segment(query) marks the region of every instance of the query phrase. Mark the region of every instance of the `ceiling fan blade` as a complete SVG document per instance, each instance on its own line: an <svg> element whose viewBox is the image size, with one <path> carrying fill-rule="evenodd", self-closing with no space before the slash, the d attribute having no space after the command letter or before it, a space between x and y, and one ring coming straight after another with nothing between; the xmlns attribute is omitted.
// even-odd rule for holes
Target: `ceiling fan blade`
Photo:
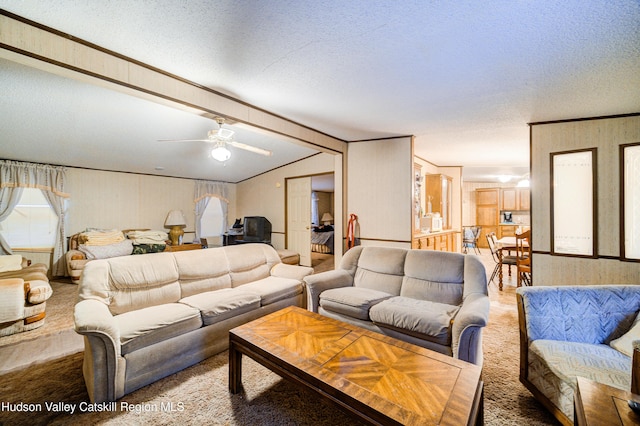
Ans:
<svg viewBox="0 0 640 426"><path fill-rule="evenodd" d="M212 140L208 139L199 139L187 140L163 139L159 139L158 142L213 142Z"/></svg>
<svg viewBox="0 0 640 426"><path fill-rule="evenodd" d="M238 148L259 154L267 156L271 156L272 152L264 149L248 145L235 141L228 141L226 143L235 147Z"/></svg>

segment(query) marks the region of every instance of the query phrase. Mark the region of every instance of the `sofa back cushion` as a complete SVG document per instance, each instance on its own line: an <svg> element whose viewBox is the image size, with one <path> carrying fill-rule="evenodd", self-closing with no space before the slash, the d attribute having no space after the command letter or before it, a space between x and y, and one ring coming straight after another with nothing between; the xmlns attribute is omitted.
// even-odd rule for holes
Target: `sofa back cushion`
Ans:
<svg viewBox="0 0 640 426"><path fill-rule="evenodd" d="M406 249L383 247L363 247L360 252L357 261L357 266L354 277L354 287L362 287L384 292L395 296L399 295L403 279L405 258L407 253Z"/></svg>
<svg viewBox="0 0 640 426"><path fill-rule="evenodd" d="M400 292L400 296L452 305L458 305L462 303L464 284L464 266L465 260L464 255L457 253L444 252L425 250L408 250L404 264L404 278Z"/></svg>
<svg viewBox="0 0 640 426"><path fill-rule="evenodd" d="M82 275L79 287L79 299L97 299L108 305L110 312L115 315L147 307L166 303L177 302L181 297L178 269L172 252L142 255L128 256L97 260L87 263Z"/></svg>
<svg viewBox="0 0 640 426"><path fill-rule="evenodd" d="M273 266L281 262L280 258L276 250L267 244L252 243L239 245L227 246L222 248L225 252L227 257L232 287L237 287L241 285L268 277Z"/></svg>
<svg viewBox="0 0 640 426"><path fill-rule="evenodd" d="M517 290L522 297L522 306L526 320L527 333L530 340L545 339L594 344L609 344L611 340L618 338L630 328L640 308L640 285L583 285L581 286L554 286L522 287Z"/></svg>
<svg viewBox="0 0 640 426"><path fill-rule="evenodd" d="M182 297L188 297L202 292L218 290L224 288L231 288L231 278L230 274L229 263L225 249L223 247L200 250L194 250L178 252L173 253L178 268L180 285L182 290Z"/></svg>

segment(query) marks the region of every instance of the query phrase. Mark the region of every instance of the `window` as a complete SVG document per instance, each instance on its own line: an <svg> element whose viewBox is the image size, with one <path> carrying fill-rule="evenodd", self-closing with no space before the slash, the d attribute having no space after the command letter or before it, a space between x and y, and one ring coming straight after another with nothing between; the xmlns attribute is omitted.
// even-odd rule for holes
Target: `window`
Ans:
<svg viewBox="0 0 640 426"><path fill-rule="evenodd" d="M55 236L58 222L58 218L42 193L41 189L31 188L24 188L20 201L7 219L0 224L3 237L12 248L53 248L55 241Z"/></svg>
<svg viewBox="0 0 640 426"><path fill-rule="evenodd" d="M226 231L225 227L223 213L220 199L215 197L210 197L207 206L204 211L201 220L201 233L202 237L213 236L220 236Z"/></svg>

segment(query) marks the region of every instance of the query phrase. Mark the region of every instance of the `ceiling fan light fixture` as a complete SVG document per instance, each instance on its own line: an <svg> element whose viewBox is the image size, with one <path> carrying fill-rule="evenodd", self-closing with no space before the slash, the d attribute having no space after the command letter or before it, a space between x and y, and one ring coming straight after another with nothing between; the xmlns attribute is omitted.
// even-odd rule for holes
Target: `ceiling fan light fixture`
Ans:
<svg viewBox="0 0 640 426"><path fill-rule="evenodd" d="M216 160L222 162L226 161L230 158L231 154L231 153L226 147L222 146L218 146L214 148L213 148L211 152L211 156Z"/></svg>
<svg viewBox="0 0 640 426"><path fill-rule="evenodd" d="M222 139L229 140L232 138L235 132L229 129L220 128L217 132L217 136Z"/></svg>

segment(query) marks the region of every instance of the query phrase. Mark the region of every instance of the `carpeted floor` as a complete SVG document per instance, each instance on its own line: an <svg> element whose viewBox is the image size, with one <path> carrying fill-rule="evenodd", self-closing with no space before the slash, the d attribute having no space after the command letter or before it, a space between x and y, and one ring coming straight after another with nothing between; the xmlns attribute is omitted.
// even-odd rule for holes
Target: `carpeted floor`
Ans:
<svg viewBox="0 0 640 426"><path fill-rule="evenodd" d="M243 381L245 393L233 396L228 393L228 353L224 352L198 364L127 395L115 404L115 412L109 405L104 412L87 412L88 399L82 376L82 353L68 354L0 375L0 404L30 404L34 412L16 411L26 406L13 405L7 409L0 409L0 425L59 425L82 424L127 425L149 424L168 425L178 424L193 425L320 425L353 424L352 420L334 406L321 401L313 395L284 380L246 357L243 363ZM484 332L484 356L483 379L485 383L484 408L486 425L553 425L558 424L518 381L519 349L514 279L506 278L504 291L499 292L495 284L490 285L491 306L490 321ZM69 287L59 289L59 293L68 292L74 296L72 301L67 300L62 310L71 309L75 300L75 285L61 284ZM77 406L73 415L59 411L61 404L47 407L46 403L64 403ZM490 259L483 255L489 272L493 269ZM62 317L69 319L70 312L61 312ZM0 349L4 346L0 338Z"/></svg>

